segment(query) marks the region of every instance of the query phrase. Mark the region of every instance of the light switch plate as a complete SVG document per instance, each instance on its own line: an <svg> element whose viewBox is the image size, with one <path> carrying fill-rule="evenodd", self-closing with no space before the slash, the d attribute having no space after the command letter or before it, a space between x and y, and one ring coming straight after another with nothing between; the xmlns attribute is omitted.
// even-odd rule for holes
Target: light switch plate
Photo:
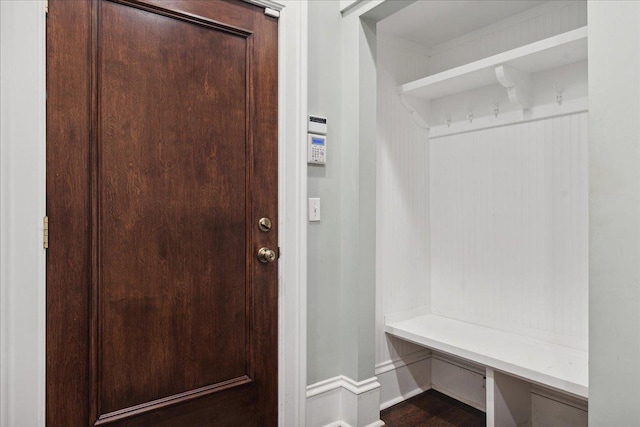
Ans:
<svg viewBox="0 0 640 427"><path fill-rule="evenodd" d="M312 222L316 222L320 221L321 217L320 202L320 198L309 198L308 201L308 211L309 221Z"/></svg>

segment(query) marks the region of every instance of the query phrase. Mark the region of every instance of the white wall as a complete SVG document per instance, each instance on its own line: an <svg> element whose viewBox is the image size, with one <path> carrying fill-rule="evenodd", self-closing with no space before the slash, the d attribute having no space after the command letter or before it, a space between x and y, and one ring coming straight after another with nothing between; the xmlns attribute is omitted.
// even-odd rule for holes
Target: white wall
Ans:
<svg viewBox="0 0 640 427"><path fill-rule="evenodd" d="M590 271L589 320L590 362L589 423L591 427L636 425L640 417L640 53L640 2L630 1L589 2L589 75L590 129L589 146L590 168Z"/></svg>
<svg viewBox="0 0 640 427"><path fill-rule="evenodd" d="M434 74L457 66L493 55L587 25L587 15L586 0L550 1L501 21L458 38L433 47L433 53L430 57L429 64L429 74Z"/></svg>
<svg viewBox="0 0 640 427"><path fill-rule="evenodd" d="M430 184L432 273L431 277L432 313L581 349L587 350L588 260L587 112L444 137L431 141Z"/></svg>
<svg viewBox="0 0 640 427"><path fill-rule="evenodd" d="M386 33L379 33L377 54L378 74L378 118L376 210L377 214L376 231L377 239L376 248L376 364L380 366L386 362L422 350L419 346L388 336L384 332L384 315L430 305L429 198L429 148L427 132L416 125L401 102L396 90L397 82L418 78L426 72L427 58L415 47Z"/></svg>

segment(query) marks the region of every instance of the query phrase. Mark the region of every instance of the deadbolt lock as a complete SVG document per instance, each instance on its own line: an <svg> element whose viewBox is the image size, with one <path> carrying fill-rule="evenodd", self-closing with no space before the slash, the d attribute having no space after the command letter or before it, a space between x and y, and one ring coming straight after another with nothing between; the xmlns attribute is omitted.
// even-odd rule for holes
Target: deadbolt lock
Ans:
<svg viewBox="0 0 640 427"><path fill-rule="evenodd" d="M276 253L272 250L268 248L264 247L263 247L259 249L257 256L258 256L258 260L263 263L271 263L275 261L277 257Z"/></svg>
<svg viewBox="0 0 640 427"><path fill-rule="evenodd" d="M272 226L271 220L268 218L264 217L259 220L258 224L261 231L266 232L270 231Z"/></svg>

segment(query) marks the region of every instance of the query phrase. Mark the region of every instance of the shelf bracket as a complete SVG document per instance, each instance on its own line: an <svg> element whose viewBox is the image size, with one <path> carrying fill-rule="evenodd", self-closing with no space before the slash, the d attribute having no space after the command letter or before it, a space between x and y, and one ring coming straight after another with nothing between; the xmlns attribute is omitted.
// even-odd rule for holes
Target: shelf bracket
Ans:
<svg viewBox="0 0 640 427"><path fill-rule="evenodd" d="M402 104L411 114L411 116L416 125L421 128L428 131L430 127L428 123L428 119L430 112L430 102L425 100L420 99L403 94L399 94L400 99Z"/></svg>
<svg viewBox="0 0 640 427"><path fill-rule="evenodd" d="M507 89L510 102L517 107L524 109L529 108L531 96L531 79L530 74L509 66L503 65L495 67L495 72L498 82Z"/></svg>

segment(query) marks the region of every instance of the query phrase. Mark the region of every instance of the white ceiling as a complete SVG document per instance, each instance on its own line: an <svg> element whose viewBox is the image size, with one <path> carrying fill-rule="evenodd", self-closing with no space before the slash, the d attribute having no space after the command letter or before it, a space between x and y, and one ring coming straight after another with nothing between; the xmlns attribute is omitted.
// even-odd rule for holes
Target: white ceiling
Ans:
<svg viewBox="0 0 640 427"><path fill-rule="evenodd" d="M428 47L434 47L444 42L481 28L541 4L541 0L419 0L395 14L378 23L378 30L383 31Z"/></svg>

